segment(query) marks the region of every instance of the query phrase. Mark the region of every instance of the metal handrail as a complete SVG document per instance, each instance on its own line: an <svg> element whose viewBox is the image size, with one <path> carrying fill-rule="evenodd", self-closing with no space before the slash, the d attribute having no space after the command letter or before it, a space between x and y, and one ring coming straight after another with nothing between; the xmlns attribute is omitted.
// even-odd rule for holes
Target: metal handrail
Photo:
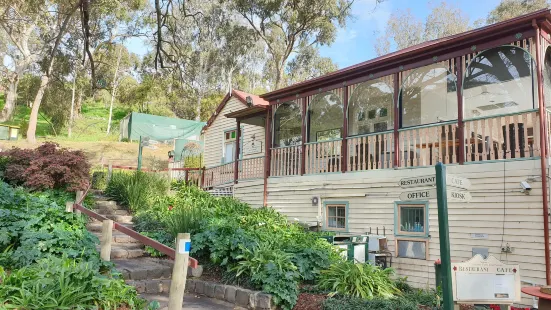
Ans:
<svg viewBox="0 0 551 310"><path fill-rule="evenodd" d="M113 221L113 227L114 229L139 241L143 244L151 247L166 255L172 259L174 259L176 254L174 249L171 248L137 232L117 222ZM87 215L100 221L109 220L108 218L84 207L84 206L75 203L73 206L74 210L79 210L83 213ZM189 259L189 266L192 268L198 268L198 261L190 256Z"/></svg>

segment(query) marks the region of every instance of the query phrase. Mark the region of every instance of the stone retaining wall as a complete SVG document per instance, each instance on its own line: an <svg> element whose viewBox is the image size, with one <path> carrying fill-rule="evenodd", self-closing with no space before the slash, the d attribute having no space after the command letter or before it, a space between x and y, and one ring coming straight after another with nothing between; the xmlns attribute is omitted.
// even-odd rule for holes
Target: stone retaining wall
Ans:
<svg viewBox="0 0 551 310"><path fill-rule="evenodd" d="M259 310L271 310L276 308L273 304L271 295L258 291L254 291L234 286L221 284L195 279L187 279L186 286L186 292L198 294L232 303L238 306L250 309Z"/></svg>

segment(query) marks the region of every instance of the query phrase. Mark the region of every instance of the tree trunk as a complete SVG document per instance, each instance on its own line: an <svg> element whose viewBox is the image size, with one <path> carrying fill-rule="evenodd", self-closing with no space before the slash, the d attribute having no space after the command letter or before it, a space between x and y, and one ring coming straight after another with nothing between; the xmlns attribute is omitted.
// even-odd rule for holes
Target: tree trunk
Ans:
<svg viewBox="0 0 551 310"><path fill-rule="evenodd" d="M76 80L77 76L76 75L76 70L75 73L72 89L71 107L70 116L68 130L68 137L71 138L72 132L72 128L74 117L75 96L76 84Z"/></svg>
<svg viewBox="0 0 551 310"><path fill-rule="evenodd" d="M202 93L198 93L197 102L196 111L196 115L195 119L196 121L200 121L201 119L201 109Z"/></svg>
<svg viewBox="0 0 551 310"><path fill-rule="evenodd" d="M13 78L9 80L9 85L6 93L5 100L5 105L3 109L0 113L0 121L3 122L9 120L12 116L15 108L17 95L17 90L19 79L19 77L16 73Z"/></svg>
<svg viewBox="0 0 551 310"><path fill-rule="evenodd" d="M32 106L31 113L29 119L27 134L27 141L30 143L36 143L36 130L38 114L41 102L45 91L48 85L49 79L48 73L41 76L41 81L40 86L36 95Z"/></svg>
<svg viewBox="0 0 551 310"><path fill-rule="evenodd" d="M123 46L119 47L119 52L118 56L114 75L113 86L110 103L109 116L107 131L107 135L109 135L111 127L112 118L112 114L114 99L116 94L117 84L117 77L119 69L121 59L122 51L122 47Z"/></svg>
<svg viewBox="0 0 551 310"><path fill-rule="evenodd" d="M79 118L81 115L82 106L83 92L82 88L79 88L78 93L77 100L75 106L75 118Z"/></svg>
<svg viewBox="0 0 551 310"><path fill-rule="evenodd" d="M282 80L283 76L284 66L283 64L278 64L276 68L276 73L275 88L274 90L280 89L281 87Z"/></svg>

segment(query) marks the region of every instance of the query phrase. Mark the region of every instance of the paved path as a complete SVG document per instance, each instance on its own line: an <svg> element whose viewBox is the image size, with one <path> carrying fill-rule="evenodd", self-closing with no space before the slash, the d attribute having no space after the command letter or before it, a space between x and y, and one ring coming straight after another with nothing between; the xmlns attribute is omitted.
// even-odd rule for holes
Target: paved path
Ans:
<svg viewBox="0 0 551 310"><path fill-rule="evenodd" d="M185 294L183 304L183 309L188 310L188 309L201 310L240 310L246 308L237 307L232 304L202 296L197 296L193 294ZM160 304L160 309L163 310L167 309L168 301L168 295L164 294L140 294L141 297L146 299L150 301L157 300Z"/></svg>

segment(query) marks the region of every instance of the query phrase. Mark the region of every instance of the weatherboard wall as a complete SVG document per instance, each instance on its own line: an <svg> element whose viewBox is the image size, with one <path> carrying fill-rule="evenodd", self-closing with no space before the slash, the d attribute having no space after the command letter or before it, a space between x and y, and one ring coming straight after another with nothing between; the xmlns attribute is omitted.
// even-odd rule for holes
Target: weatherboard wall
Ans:
<svg viewBox="0 0 551 310"><path fill-rule="evenodd" d="M542 202L540 159L463 165L447 165L447 173L470 179L472 185L469 191L473 198L469 203L449 202L449 225L452 261L463 261L471 258L473 247L488 248L490 254L508 264L520 264L522 280L541 284L545 283L544 239L543 234ZM431 168L373 170L373 171L289 177L273 177L268 179L268 204L286 215L292 220L315 223L319 207L312 206L311 197L321 196L321 202L342 201L348 202L348 230L352 233L365 233L371 231L374 235L378 231L380 235L386 233L390 250L394 253L395 249L394 224L395 203L402 192L413 190L412 188L404 189L399 186L400 179L435 174L435 169ZM428 258L424 260L393 257L393 265L399 276L407 277L409 282L418 287L435 287L434 261L440 258L439 249L437 199L429 199L429 243ZM262 193L262 187L244 186L235 190L235 197L246 201ZM521 192L520 182L532 178L537 179L529 182L532 188L529 196ZM501 246L508 245L514 250L509 254L501 254ZM488 239L475 239L472 234L483 234ZM522 299L526 303L530 304L531 299Z"/></svg>
<svg viewBox="0 0 551 310"><path fill-rule="evenodd" d="M236 119L225 117L226 114L240 110L246 107L244 104L234 97L231 97L212 123L206 130L204 134L205 147L204 154L204 163L207 168L222 164L224 141L224 132L230 130L236 129ZM264 127L246 124L242 124L241 126L244 140L242 141L245 143L252 141L253 134L255 137L255 141L260 141L262 144L262 153L245 155L244 158L256 157L264 154Z"/></svg>

